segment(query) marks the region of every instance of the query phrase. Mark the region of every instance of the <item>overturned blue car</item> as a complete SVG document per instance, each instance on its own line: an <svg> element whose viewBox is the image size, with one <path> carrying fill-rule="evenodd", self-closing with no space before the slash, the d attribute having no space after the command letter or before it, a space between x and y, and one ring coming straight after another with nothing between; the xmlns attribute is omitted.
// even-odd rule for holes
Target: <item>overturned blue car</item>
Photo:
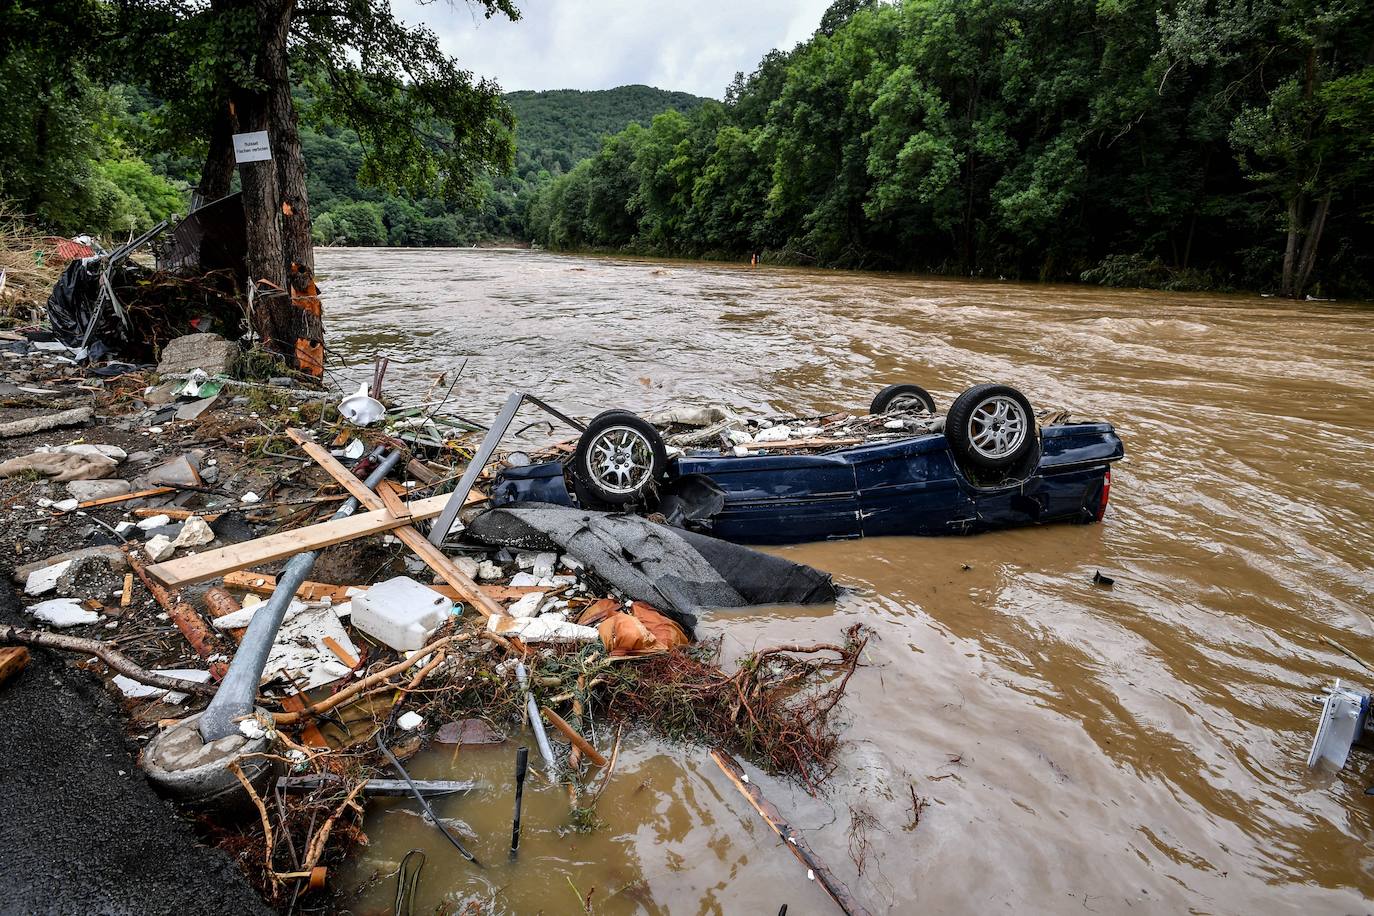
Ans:
<svg viewBox="0 0 1374 916"><path fill-rule="evenodd" d="M1063 422L1052 416L1042 428L1026 395L1008 385L983 384L963 392L941 418L930 395L917 385L890 385L874 399L867 418L829 427L800 425L801 440L773 425L752 434L722 425L683 438L711 447L672 447L674 436L628 411L606 410L585 426L570 458L507 467L498 473L490 497L494 506L540 503L660 514L670 523L739 543L777 544L886 535L950 535L1060 522L1091 523L1102 519L1109 501L1112 464L1125 456L1122 442L1109 423Z"/></svg>

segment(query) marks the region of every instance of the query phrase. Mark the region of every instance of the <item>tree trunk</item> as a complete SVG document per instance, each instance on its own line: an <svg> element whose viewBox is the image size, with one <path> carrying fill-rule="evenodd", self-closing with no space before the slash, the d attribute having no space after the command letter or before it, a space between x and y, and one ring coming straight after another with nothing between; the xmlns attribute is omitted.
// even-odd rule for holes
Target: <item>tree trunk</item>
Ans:
<svg viewBox="0 0 1374 916"><path fill-rule="evenodd" d="M1298 193L1288 201L1288 227L1287 242L1283 261L1280 294L1286 297L1295 297L1295 275L1298 253L1298 245L1301 232L1301 215L1305 206L1303 193Z"/></svg>
<svg viewBox="0 0 1374 916"><path fill-rule="evenodd" d="M1299 260L1293 293L1293 298L1300 298L1304 293L1315 265L1316 254L1329 209L1332 195L1329 191L1318 202L1305 238L1301 256Z"/></svg>
<svg viewBox="0 0 1374 916"><path fill-rule="evenodd" d="M323 350L322 312L314 277L312 227L309 213L305 166L291 89L287 45L294 0L257 0L259 23L264 36L259 67L266 86L266 96L281 215L282 260L285 267L289 297L273 299L270 305L275 336L273 348L287 356L297 368L317 377L322 374Z"/></svg>
<svg viewBox="0 0 1374 916"><path fill-rule="evenodd" d="M192 204L193 208L226 196L230 191L235 163L232 137L234 130L233 109L227 98L217 109L211 129L207 156Z"/></svg>
<svg viewBox="0 0 1374 916"><path fill-rule="evenodd" d="M274 320L280 302L288 300L282 239L279 221L279 196L276 167L272 160L240 164L240 172L246 228L247 250L246 264L250 287L256 288L252 321L265 347L282 353L279 332ZM234 102L240 133L267 129L267 106L263 94L238 89Z"/></svg>

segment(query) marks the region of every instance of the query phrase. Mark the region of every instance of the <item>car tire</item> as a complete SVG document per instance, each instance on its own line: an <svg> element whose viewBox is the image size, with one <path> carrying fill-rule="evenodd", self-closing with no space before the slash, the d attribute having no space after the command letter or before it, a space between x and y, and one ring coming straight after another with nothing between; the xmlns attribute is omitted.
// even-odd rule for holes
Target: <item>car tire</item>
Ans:
<svg viewBox="0 0 1374 916"><path fill-rule="evenodd" d="M922 387L912 384L894 384L883 388L874 398L870 406L870 415L879 415L896 410L908 410L918 406L926 412L932 414L936 413L936 405L932 396Z"/></svg>
<svg viewBox="0 0 1374 916"><path fill-rule="evenodd" d="M572 472L578 485L597 501L614 506L621 506L641 500L662 475L667 465L666 447L660 434L650 423L627 411L610 409L594 417L579 438L572 460Z"/></svg>
<svg viewBox="0 0 1374 916"><path fill-rule="evenodd" d="M996 384L981 384L966 390L955 400L946 417L945 435L956 458L964 467L993 472L1007 471L1020 463L1038 447L1038 431L1034 410L1025 395L1011 386Z"/></svg>

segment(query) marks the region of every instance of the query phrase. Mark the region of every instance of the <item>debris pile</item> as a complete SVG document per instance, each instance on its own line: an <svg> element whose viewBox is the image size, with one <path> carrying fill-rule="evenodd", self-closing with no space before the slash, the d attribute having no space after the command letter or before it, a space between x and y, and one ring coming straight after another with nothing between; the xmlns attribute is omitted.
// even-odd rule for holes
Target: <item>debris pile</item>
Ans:
<svg viewBox="0 0 1374 916"><path fill-rule="evenodd" d="M587 822L628 734L724 748L817 791L831 773L838 737L835 712L869 635L852 626L837 643L764 648L727 670L717 659L718 643L697 641L701 617L715 606L833 601L836 591L824 573L732 545L705 547L690 534L642 518L569 509L488 509L484 482L516 455L475 456L472 421L439 415L436 403L396 408L380 394L382 369L341 407L338 394L232 378L237 349L211 333L179 338L164 348L157 375L129 371L103 378L36 334L3 340L4 400L0 407L0 513L13 542L12 578L27 602L25 626L0 626L0 645L56 650L103 676L122 699L151 780L199 813L208 838L233 854L270 903L287 909L330 886L330 875L360 842L368 797L402 793L424 807L433 794L464 790L461 771L440 782L411 779L405 763L431 743L500 741L529 729L540 749L534 771L571 789L570 819ZM473 478L448 532L437 522L466 470ZM13 667L21 649L5 650L0 668Z"/></svg>

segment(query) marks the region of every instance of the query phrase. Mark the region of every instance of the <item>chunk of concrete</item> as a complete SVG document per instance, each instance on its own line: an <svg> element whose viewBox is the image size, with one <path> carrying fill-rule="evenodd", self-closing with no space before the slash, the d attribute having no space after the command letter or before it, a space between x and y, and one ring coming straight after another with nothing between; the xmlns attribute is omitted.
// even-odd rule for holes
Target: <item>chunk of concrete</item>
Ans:
<svg viewBox="0 0 1374 916"><path fill-rule="evenodd" d="M88 423L92 420L94 413L92 407L83 407L54 413L47 413L33 417L0 424L0 438L8 438L28 435L46 430Z"/></svg>
<svg viewBox="0 0 1374 916"><path fill-rule="evenodd" d="M57 577L56 588L57 594L61 596L105 600L121 590L122 576L111 568L109 560L102 556L90 556L70 561L63 572Z"/></svg>
<svg viewBox="0 0 1374 916"><path fill-rule="evenodd" d="M99 545L61 553L16 567L13 571L12 580L18 583L25 583L30 575L36 571L61 563L90 556L100 556L106 559L114 571L123 572L127 567L127 559L121 550L116 545Z"/></svg>
<svg viewBox="0 0 1374 916"><path fill-rule="evenodd" d="M199 547L208 544L215 539L215 533L205 521L204 519L198 516L192 516L187 519L172 545L175 548Z"/></svg>
<svg viewBox="0 0 1374 916"><path fill-rule="evenodd" d="M164 535L159 535L144 543L144 551L150 560L156 563L167 559L172 556L175 551L171 541Z"/></svg>
<svg viewBox="0 0 1374 916"><path fill-rule="evenodd" d="M67 490L70 496L80 502L125 495L131 492L131 486L129 482L121 479L109 479L107 480L74 480L67 483Z"/></svg>
<svg viewBox="0 0 1374 916"><path fill-rule="evenodd" d="M163 350L157 371L160 375L185 374L195 369L203 369L208 375L229 374L238 355L238 346L213 333L183 335L170 341Z"/></svg>

